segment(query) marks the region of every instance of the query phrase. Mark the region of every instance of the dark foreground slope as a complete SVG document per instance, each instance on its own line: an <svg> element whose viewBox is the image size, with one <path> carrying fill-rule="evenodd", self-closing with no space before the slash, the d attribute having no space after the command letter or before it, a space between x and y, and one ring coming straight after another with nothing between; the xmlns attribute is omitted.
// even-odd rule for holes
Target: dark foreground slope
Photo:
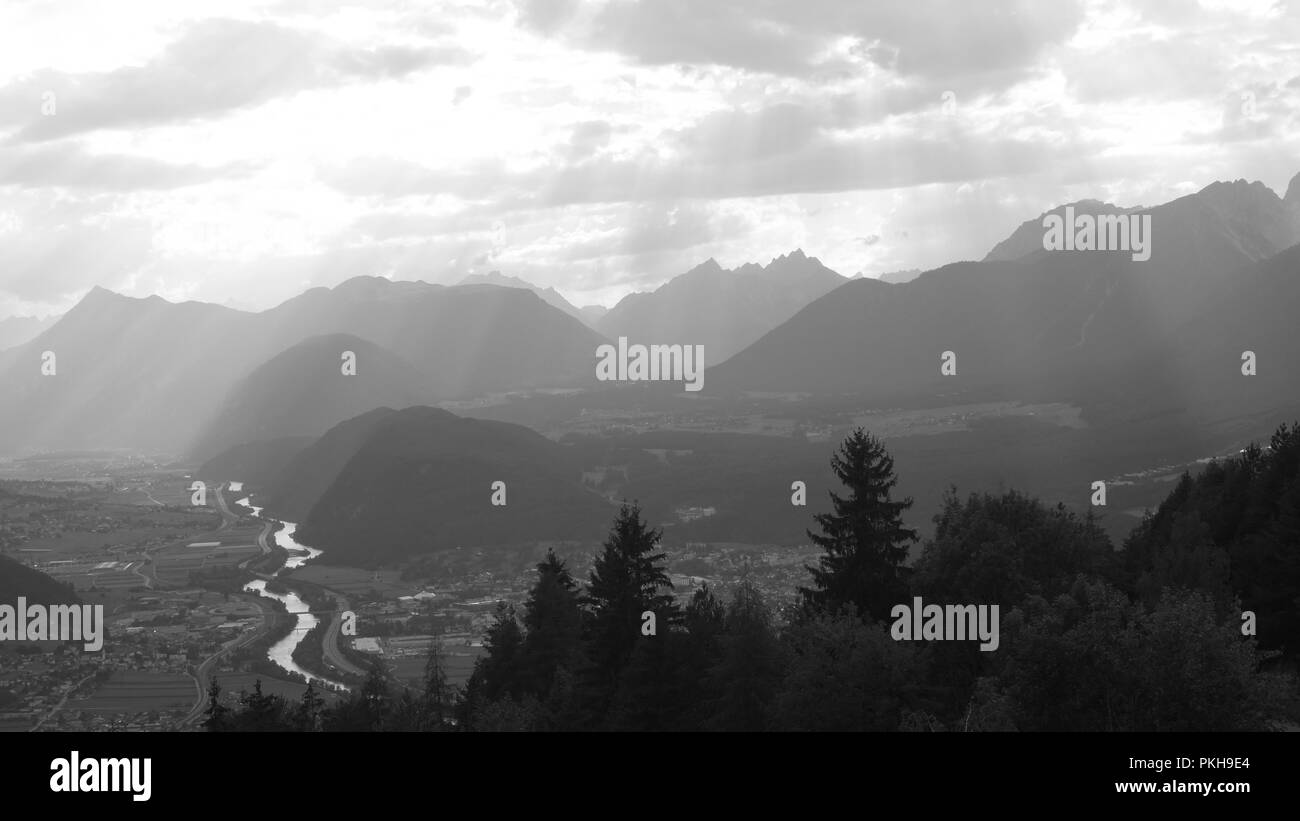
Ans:
<svg viewBox="0 0 1300 821"><path fill-rule="evenodd" d="M610 504L580 483L580 468L565 448L522 426L464 418L439 409L416 407L371 419L372 425L356 426L362 442L314 506L298 530L300 540L329 552L332 561L368 566L414 554L455 548L553 540L600 539L611 515ZM492 504L494 482L506 482L505 506ZM329 455L313 447L303 457L329 462ZM338 436L335 443L349 445L354 441Z"/></svg>
<svg viewBox="0 0 1300 821"><path fill-rule="evenodd" d="M0 555L0 604L14 605L19 597L24 597L28 604L72 604L81 601L72 589L43 573L6 556Z"/></svg>

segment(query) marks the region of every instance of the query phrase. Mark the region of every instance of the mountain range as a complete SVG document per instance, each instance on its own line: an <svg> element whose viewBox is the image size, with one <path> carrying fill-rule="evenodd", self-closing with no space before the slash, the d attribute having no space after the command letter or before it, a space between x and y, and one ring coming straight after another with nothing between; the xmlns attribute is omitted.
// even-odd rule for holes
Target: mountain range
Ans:
<svg viewBox="0 0 1300 821"><path fill-rule="evenodd" d="M720 364L784 322L810 302L845 284L846 278L823 265L816 257L808 257L800 250L775 258L766 266L750 263L734 269L725 269L712 258L650 292L628 294L596 323L596 329L610 339L626 336L631 344L703 344L706 367Z"/></svg>
<svg viewBox="0 0 1300 821"><path fill-rule="evenodd" d="M869 402L915 401L948 404L959 394L1015 399L1070 400L1099 409L1122 393L1130 409L1170 403L1194 383L1221 384L1213 374L1239 375L1240 353L1265 337L1280 346L1294 335L1294 289L1300 274L1292 247L1300 242L1300 189L1294 181L1283 199L1260 183L1213 183L1201 191L1144 211L1152 217L1152 256L1141 263L1124 251L1044 251L1042 218L1026 222L981 261L950 264L897 286L868 279L853 280L811 304L731 360L709 370L705 392L761 392L859 395ZM1115 208L1090 201L1075 204L1080 213L1104 213ZM941 355L955 353L956 376L941 374ZM1269 395L1278 401L1295 401L1295 390L1279 388ZM1278 369L1290 368L1281 346L1269 361ZM1272 375L1299 385L1289 370ZM1183 372L1169 366L1185 362Z"/></svg>
<svg viewBox="0 0 1300 821"><path fill-rule="evenodd" d="M366 360L381 371L374 378L389 385L384 399L440 400L541 387L577 386L593 381L591 359L602 338L583 324L522 289L475 285L452 287L359 276L332 289L316 288L264 312L250 313L198 302L170 303L158 297L136 299L95 288L52 327L30 341L0 354L0 376L8 388L0 398L0 451L121 447L181 453L197 445L209 449L242 437L315 430L322 413L310 403L323 387L295 388L302 412L312 417L301 423L258 421L252 430L218 434L213 430L275 405L275 396L255 408L247 391L279 383L283 386L306 373L337 374L342 350L324 352L304 371L312 350L288 351L305 340L335 333L358 337L372 345L358 363L357 378L373 387ZM341 415L324 413L333 423L356 410L348 406ZM315 346L343 344L339 339Z"/></svg>
<svg viewBox="0 0 1300 821"><path fill-rule="evenodd" d="M98 288L34 339L0 353L0 451L121 447L188 453L201 460L253 442L311 441L336 425L378 407L420 406L543 388L593 388L594 350L615 337L664 344L704 344L707 395L718 396L770 393L858 397L862 402L948 404L961 397L1076 402L1093 418L1124 419L1182 403L1189 420L1243 414L1266 414L1293 402L1289 365L1297 275L1293 247L1300 242L1300 174L1282 197L1258 182L1219 182L1159 206L1123 209L1090 199L1070 204L1077 214L1142 213L1152 218L1152 257L1139 262L1123 251L1048 251L1043 249L1043 217L1064 212L1063 205L1021 225L979 261L955 263L892 283L868 278L847 279L800 251L730 270L710 259L651 292L631 294L596 320L555 293L497 273L452 286L360 276L332 288L313 288L269 310L253 313L210 304L124 297ZM1258 352L1262 365L1255 383L1236 382L1241 350ZM956 378L940 373L941 354L955 353ZM339 371L344 351L356 353L356 376Z"/></svg>
<svg viewBox="0 0 1300 821"><path fill-rule="evenodd" d="M572 304L553 288L549 287L543 288L517 277L505 275L498 271L493 271L486 274L471 274L460 281L460 285L491 285L501 287L517 288L530 291L536 294L547 303L591 326L608 310L601 306L585 306L580 308Z"/></svg>
<svg viewBox="0 0 1300 821"><path fill-rule="evenodd" d="M421 371L391 351L351 334L331 334L308 338L274 357L234 384L217 417L210 422L191 450L197 458L206 458L243 443L319 435L335 425L379 406L403 407L429 403L434 397ZM349 364L354 373L344 373Z"/></svg>

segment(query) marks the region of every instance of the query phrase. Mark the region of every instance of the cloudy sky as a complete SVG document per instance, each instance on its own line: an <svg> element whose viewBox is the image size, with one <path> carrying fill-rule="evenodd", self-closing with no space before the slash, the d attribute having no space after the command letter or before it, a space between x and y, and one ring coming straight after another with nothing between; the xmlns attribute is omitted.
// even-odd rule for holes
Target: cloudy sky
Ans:
<svg viewBox="0 0 1300 821"><path fill-rule="evenodd" d="M1062 202L1091 196L1128 206L1163 202L1219 179L1258 179L1281 193L1300 166L1300 3L1161 0L872 0L490 0L466 3L179 0L6 0L0 4L0 316L64 311L92 286L262 310L308 288L366 274L449 283L494 269L557 288L576 304L610 304L631 290L648 289L712 256L728 268L802 248L843 274L873 274L981 257L1020 222Z"/></svg>

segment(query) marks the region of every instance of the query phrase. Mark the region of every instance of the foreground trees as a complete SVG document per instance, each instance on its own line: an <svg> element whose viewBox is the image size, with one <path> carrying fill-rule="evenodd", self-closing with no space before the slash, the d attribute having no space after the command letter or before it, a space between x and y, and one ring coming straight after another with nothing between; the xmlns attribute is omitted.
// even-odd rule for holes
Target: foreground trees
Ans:
<svg viewBox="0 0 1300 821"><path fill-rule="evenodd" d="M231 710L214 682L206 726L211 730L718 730L996 731L1013 730L1141 731L1270 729L1300 723L1300 689L1293 674L1264 671L1294 635L1300 514L1300 436L1284 426L1269 445L1183 480L1116 552L1092 519L1017 493L948 495L912 573L902 563L914 534L900 523L908 500L892 501L893 463L878 441L858 430L846 440L832 462L849 492L832 496L834 512L818 518L824 554L790 619L780 619L755 583L744 579L722 598L706 584L680 607L668 584L666 555L635 504L622 507L584 587L554 552L543 558L521 611L502 603L470 679L459 694L449 687L435 646L421 687L397 691L378 667L361 689L326 706L312 687L297 706L256 689ZM934 602L997 605L1002 612L999 650L984 654L973 641L895 641L886 622L890 607L915 595ZM1253 603L1276 651L1242 630L1242 602ZM656 630L642 630L647 611L656 615Z"/></svg>

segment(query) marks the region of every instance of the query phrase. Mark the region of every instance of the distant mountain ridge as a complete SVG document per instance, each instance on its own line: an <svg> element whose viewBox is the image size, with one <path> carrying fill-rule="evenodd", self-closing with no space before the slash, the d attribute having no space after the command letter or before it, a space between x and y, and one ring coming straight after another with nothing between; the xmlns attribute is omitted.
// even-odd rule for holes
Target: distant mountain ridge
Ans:
<svg viewBox="0 0 1300 821"><path fill-rule="evenodd" d="M589 325L592 321L592 307L600 308L597 305L580 308L571 303L552 287L543 288L517 277L505 275L498 271L492 271L486 274L471 274L462 279L458 284L463 285L490 285L528 290L538 295L542 300Z"/></svg>
<svg viewBox="0 0 1300 821"><path fill-rule="evenodd" d="M411 364L419 375L417 397L462 398L495 392L580 385L593 381L592 356L603 339L589 328L523 289L470 285L453 287L358 276L331 289L316 287L267 311L251 313L199 302L171 303L155 296L139 300L96 288L41 336L0 354L0 378L8 388L0 397L0 451L124 447L178 453L188 448L218 414L237 381L307 338L340 332L362 338Z"/></svg>
<svg viewBox="0 0 1300 821"><path fill-rule="evenodd" d="M0 321L0 351L25 343L33 339L57 322L60 316L54 315L42 318L34 317L8 317Z"/></svg>
<svg viewBox="0 0 1300 821"><path fill-rule="evenodd" d="M340 422L380 406L403 407L428 403L435 400L420 371L391 351L350 334L331 334L308 338L276 356L239 381L228 396L219 415L207 427L191 451L200 458L210 457L238 444L319 435Z"/></svg>
<svg viewBox="0 0 1300 821"><path fill-rule="evenodd" d="M946 403L956 391L1011 398L1069 399L1118 412L1131 395L1134 409L1178 398L1178 381L1158 363L1185 360L1181 353L1195 339L1194 350L1244 351L1253 339L1293 334L1294 283L1281 273L1294 256L1284 250L1300 242L1299 187L1293 183L1285 200L1260 183L1215 183L1194 194L1143 211L1152 215L1153 253L1149 262L1135 262L1124 252L1050 252L1042 249L1042 220L1027 221L982 261L943 266L900 286L857 279L814 302L733 359L710 370L704 391L851 394L882 403L906 398ZM1300 401L1300 379L1269 393L1271 403ZM944 350L956 353L956 378L944 377L939 368ZM1223 314L1255 317L1229 330L1217 318ZM1243 277L1253 265L1277 270L1273 277ZM1100 212L1116 208L1091 201L1082 206ZM1130 362L1146 362L1147 374L1136 374ZM1230 361L1223 373L1240 375ZM1210 382L1221 386L1218 369ZM1189 370L1186 382L1199 378Z"/></svg>
<svg viewBox="0 0 1300 821"><path fill-rule="evenodd" d="M725 269L712 258L650 292L636 292L625 297L596 322L596 329L612 339L625 335L632 344L703 344L706 364L721 363L753 343L763 335L785 321L809 303L843 284L847 279L800 250L773 259L767 266L750 263L734 269Z"/></svg>

